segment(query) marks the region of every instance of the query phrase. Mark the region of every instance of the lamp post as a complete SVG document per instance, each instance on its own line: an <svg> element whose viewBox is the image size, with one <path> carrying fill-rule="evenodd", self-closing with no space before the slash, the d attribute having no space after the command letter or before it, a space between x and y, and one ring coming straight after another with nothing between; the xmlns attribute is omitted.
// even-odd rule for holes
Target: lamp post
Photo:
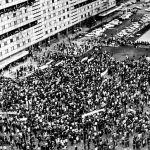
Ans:
<svg viewBox="0 0 150 150"><path fill-rule="evenodd" d="M85 135L85 131L84 118L83 120L83 140L84 150L86 150L86 142Z"/></svg>

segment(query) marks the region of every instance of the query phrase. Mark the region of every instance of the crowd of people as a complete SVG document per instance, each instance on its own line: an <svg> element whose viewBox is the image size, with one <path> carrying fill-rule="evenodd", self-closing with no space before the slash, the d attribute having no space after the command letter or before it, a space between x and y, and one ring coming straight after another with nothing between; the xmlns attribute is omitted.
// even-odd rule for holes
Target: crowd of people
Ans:
<svg viewBox="0 0 150 150"><path fill-rule="evenodd" d="M0 105L2 112L9 112L5 117L1 114L1 127L0 129L3 134L0 137L1 143L5 143L10 144L12 148L16 147L19 149L37 149L39 148L44 150L61 149L67 149L69 145L73 145L81 142L84 143L84 149L91 149L92 146L97 150L115 149L118 146L128 147L132 144L134 149L138 150L150 143L150 114L148 110L150 103L149 99L150 97L149 87L150 79L150 63L147 61L145 56L141 57L137 60L127 58L123 61L119 61L114 59L109 52L103 52L99 49L98 51L94 50L81 56L68 56L61 53L53 53L50 58L54 60L47 69L41 70L37 69L35 73L25 79L19 80L12 80L1 77L0 82L0 96L1 98ZM87 115L90 111L95 113ZM133 141L130 138L134 136Z"/></svg>
<svg viewBox="0 0 150 150"><path fill-rule="evenodd" d="M150 114L149 110L150 104L150 62L143 56L136 60L135 58L129 59L127 56L124 61L120 61L113 58L111 52L101 51L101 47L109 45L113 43L123 46L126 45L132 45L136 47L138 43L123 39L114 39L114 37L108 37L104 36L86 40L86 42L80 45L70 40L68 44L64 42L55 46L56 53L47 50L41 57L31 54L34 60L39 62L39 66L43 65L51 61L48 66L48 67L42 70L38 67L36 70L33 66L21 67L16 73L17 79L13 80L9 78L0 77L0 133L0 145L6 144L11 146L11 149L28 150L51 150L55 149L60 150L66 150L70 146L80 143L84 145L84 150L89 150L93 149L98 150L119 150L120 147L128 147L132 145L133 150L139 150L147 145L150 150ZM19 79L27 70L35 72L26 78Z"/></svg>

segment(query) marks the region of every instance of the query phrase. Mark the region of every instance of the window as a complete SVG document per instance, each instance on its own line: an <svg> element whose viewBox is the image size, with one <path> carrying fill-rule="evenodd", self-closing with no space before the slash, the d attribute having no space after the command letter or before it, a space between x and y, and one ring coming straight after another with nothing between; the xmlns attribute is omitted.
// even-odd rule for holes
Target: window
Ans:
<svg viewBox="0 0 150 150"><path fill-rule="evenodd" d="M28 39L28 43L32 42L31 41L31 39Z"/></svg>
<svg viewBox="0 0 150 150"><path fill-rule="evenodd" d="M52 29L50 29L50 32L52 32Z"/></svg>
<svg viewBox="0 0 150 150"><path fill-rule="evenodd" d="M54 20L53 23L54 25L56 22L56 20Z"/></svg>
<svg viewBox="0 0 150 150"><path fill-rule="evenodd" d="M5 29L5 25L3 25L2 28L3 31Z"/></svg>
<svg viewBox="0 0 150 150"><path fill-rule="evenodd" d="M8 3L8 0L6 0L6 3Z"/></svg>
<svg viewBox="0 0 150 150"><path fill-rule="evenodd" d="M55 30L57 30L57 27L55 27Z"/></svg>
<svg viewBox="0 0 150 150"><path fill-rule="evenodd" d="M17 48L21 47L20 46L20 44L17 44Z"/></svg>
<svg viewBox="0 0 150 150"><path fill-rule="evenodd" d="M4 44L5 47L7 45L7 41L5 41Z"/></svg>
<svg viewBox="0 0 150 150"><path fill-rule="evenodd" d="M13 13L13 17L16 17L16 13Z"/></svg>
<svg viewBox="0 0 150 150"><path fill-rule="evenodd" d="M16 41L20 39L19 38L17 35L16 40Z"/></svg>
<svg viewBox="0 0 150 150"><path fill-rule="evenodd" d="M51 15L49 15L49 20L51 17Z"/></svg>
<svg viewBox="0 0 150 150"><path fill-rule="evenodd" d="M66 5L68 5L68 1L67 0Z"/></svg>
<svg viewBox="0 0 150 150"><path fill-rule="evenodd" d="M63 19L65 19L65 16L63 16Z"/></svg>
<svg viewBox="0 0 150 150"><path fill-rule="evenodd" d="M13 39L10 39L10 43L14 42L13 41Z"/></svg>
<svg viewBox="0 0 150 150"><path fill-rule="evenodd" d="M22 17L20 20L21 24L23 21Z"/></svg>
<svg viewBox="0 0 150 150"><path fill-rule="evenodd" d="M12 46L11 49L12 52L14 50L14 46Z"/></svg>
<svg viewBox="0 0 150 150"><path fill-rule="evenodd" d="M65 13L65 10L63 10L63 13Z"/></svg>
<svg viewBox="0 0 150 150"><path fill-rule="evenodd" d="M28 20L28 16L26 16L25 19Z"/></svg>
<svg viewBox="0 0 150 150"><path fill-rule="evenodd" d="M43 10L43 13L46 13L46 10Z"/></svg>
<svg viewBox="0 0 150 150"><path fill-rule="evenodd" d="M61 18L59 18L59 21L61 21Z"/></svg>
<svg viewBox="0 0 150 150"><path fill-rule="evenodd" d="M61 11L58 11L58 15L62 14L61 13Z"/></svg>
<svg viewBox="0 0 150 150"><path fill-rule="evenodd" d="M2 52L0 52L0 56L2 56Z"/></svg>
<svg viewBox="0 0 150 150"><path fill-rule="evenodd" d="M55 6L53 6L53 10L55 10Z"/></svg>
<svg viewBox="0 0 150 150"><path fill-rule="evenodd" d="M69 8L67 8L67 11L69 11Z"/></svg>
<svg viewBox="0 0 150 150"><path fill-rule="evenodd" d="M45 31L45 34L48 34L48 31Z"/></svg>
<svg viewBox="0 0 150 150"><path fill-rule="evenodd" d="M26 44L24 40L23 43L24 46Z"/></svg>
<svg viewBox="0 0 150 150"><path fill-rule="evenodd" d="M54 3L54 0L52 0L52 3Z"/></svg>
<svg viewBox="0 0 150 150"><path fill-rule="evenodd" d="M8 53L8 49L6 49L5 52L6 55Z"/></svg>
<svg viewBox="0 0 150 150"><path fill-rule="evenodd" d="M69 14L67 16L69 19Z"/></svg>
<svg viewBox="0 0 150 150"><path fill-rule="evenodd" d="M57 14L53 13L53 17L57 16L55 15Z"/></svg>
<svg viewBox="0 0 150 150"><path fill-rule="evenodd" d="M14 25L17 25L17 21L14 21Z"/></svg>

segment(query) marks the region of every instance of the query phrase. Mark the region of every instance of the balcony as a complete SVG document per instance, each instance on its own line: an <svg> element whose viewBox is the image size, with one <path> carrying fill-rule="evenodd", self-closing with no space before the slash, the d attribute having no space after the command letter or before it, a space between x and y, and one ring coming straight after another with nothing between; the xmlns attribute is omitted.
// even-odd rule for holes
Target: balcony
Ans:
<svg viewBox="0 0 150 150"><path fill-rule="evenodd" d="M25 0L15 0L14 2L2 4L4 3L0 2L0 14L2 14L14 11L21 8L22 7L24 7L28 5L32 5L33 4L35 0L29 0L31 1Z"/></svg>

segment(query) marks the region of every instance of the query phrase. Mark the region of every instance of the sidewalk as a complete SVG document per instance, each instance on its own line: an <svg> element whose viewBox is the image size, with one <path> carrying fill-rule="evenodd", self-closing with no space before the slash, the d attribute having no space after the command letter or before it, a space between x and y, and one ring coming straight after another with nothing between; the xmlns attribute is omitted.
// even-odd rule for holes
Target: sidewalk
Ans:
<svg viewBox="0 0 150 150"><path fill-rule="evenodd" d="M9 70L3 72L5 73L3 75L8 78L13 78L13 80L16 76L15 73L17 69L18 69L22 66L26 66L33 65L36 69L37 67L37 62L35 62L32 60L33 59L29 57L26 61L21 63L18 65L11 68L9 72Z"/></svg>

